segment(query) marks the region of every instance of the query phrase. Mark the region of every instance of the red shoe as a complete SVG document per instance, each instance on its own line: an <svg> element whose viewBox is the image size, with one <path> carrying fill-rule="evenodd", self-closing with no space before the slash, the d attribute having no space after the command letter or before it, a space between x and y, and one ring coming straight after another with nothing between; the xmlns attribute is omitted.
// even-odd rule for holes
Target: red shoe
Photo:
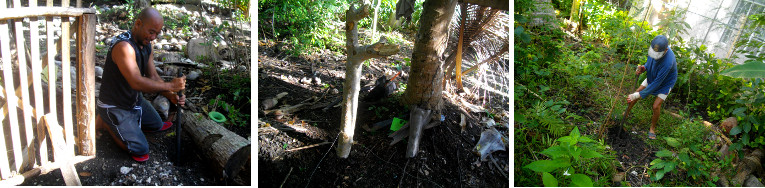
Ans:
<svg viewBox="0 0 765 188"><path fill-rule="evenodd" d="M165 122L164 121L162 128L158 130L154 131L151 131L143 130L143 132L157 132L164 131L172 127L173 125L173 123L169 121Z"/></svg>
<svg viewBox="0 0 765 188"><path fill-rule="evenodd" d="M145 155L132 155L132 157L135 161L140 162L144 162L149 160L149 155L147 154L143 154Z"/></svg>

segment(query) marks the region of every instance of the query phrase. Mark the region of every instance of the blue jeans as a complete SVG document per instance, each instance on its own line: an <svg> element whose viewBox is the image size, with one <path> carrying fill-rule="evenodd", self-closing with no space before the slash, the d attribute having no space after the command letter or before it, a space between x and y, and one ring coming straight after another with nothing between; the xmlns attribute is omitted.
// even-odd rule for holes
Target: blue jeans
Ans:
<svg viewBox="0 0 765 188"><path fill-rule="evenodd" d="M115 135L116 139L121 141L126 147L129 153L135 155L143 155L149 153L149 147L148 142L142 130L151 131L156 131L162 128L163 122L158 113L149 102L141 97L141 104L132 109L124 109L116 107L107 108L97 107L97 112Z"/></svg>

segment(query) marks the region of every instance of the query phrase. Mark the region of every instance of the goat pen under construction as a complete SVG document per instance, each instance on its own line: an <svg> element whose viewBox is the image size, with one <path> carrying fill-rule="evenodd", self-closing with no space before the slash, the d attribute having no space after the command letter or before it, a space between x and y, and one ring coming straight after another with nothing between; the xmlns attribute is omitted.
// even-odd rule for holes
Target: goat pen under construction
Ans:
<svg viewBox="0 0 765 188"><path fill-rule="evenodd" d="M2 73L0 79L0 120L2 124L0 145L0 160L0 185L18 185L26 178L60 167L67 185L80 185L79 180L73 167L74 161L95 157L95 88L94 63L95 45L94 41L96 18L94 9L82 7L81 0L76 0L76 6L71 8L69 0L56 3L52 0L42 1L32 1L8 0L0 0L0 60ZM72 85L72 72L76 72L76 86ZM56 68L59 61L61 68ZM73 92L77 98L72 98Z"/></svg>

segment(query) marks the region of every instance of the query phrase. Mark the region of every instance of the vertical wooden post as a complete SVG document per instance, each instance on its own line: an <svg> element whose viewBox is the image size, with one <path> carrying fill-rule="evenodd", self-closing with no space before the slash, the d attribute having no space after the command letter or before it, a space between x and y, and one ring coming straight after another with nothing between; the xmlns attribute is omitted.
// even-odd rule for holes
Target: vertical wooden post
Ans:
<svg viewBox="0 0 765 188"><path fill-rule="evenodd" d="M3 61L2 65L3 69L3 79L6 89L5 88L6 103L4 108L8 112L9 124L11 132L10 136L12 141L12 145L15 164L14 168L17 172L20 167L22 159L21 152L21 146L17 116L17 107L18 99L14 91L14 86L12 69L13 63L11 58L10 47L9 45L2 45L2 56ZM10 44L9 30L7 22L0 22L0 40L7 44ZM0 1L0 10L7 9L6 2L4 1ZM6 150L0 151L1 152L5 152ZM2 176L6 176L4 173ZM7 134L3 136L8 136Z"/></svg>
<svg viewBox="0 0 765 188"><path fill-rule="evenodd" d="M30 102L28 89L29 85L28 80L22 78L27 78L27 60L25 51L25 47L23 29L23 18L14 20L15 27L16 45L19 74L19 87L21 92L20 105L22 109L22 115L25 131L25 142L22 146L26 146L27 154L24 158L32 161L26 161L24 162L32 162L27 164L34 164L34 152L28 152L35 150L33 148L30 150L29 146L34 147L32 143L33 135L33 124L31 120L32 113L34 110L29 103ZM20 0L14 0L14 8L18 8L22 7ZM17 163L22 163L22 161L17 161ZM13 135L17 137L22 135ZM22 147L17 149L22 150Z"/></svg>
<svg viewBox="0 0 765 188"><path fill-rule="evenodd" d="M0 134L2 134L2 137L0 137L0 178L5 179L9 178L11 174L8 156L6 151L7 151L4 134L5 136L4 130L0 127ZM0 45L0 53L2 60L4 69L3 73L6 78L10 78L10 68L6 69L5 70L6 64L10 66L11 59L10 48L8 45ZM0 22L0 41L5 41L3 42L9 43L8 28L6 22ZM11 101L16 97L8 97L11 91L5 90L6 102L2 107L4 111L11 111L7 110L11 105L15 106L15 101ZM0 9L6 9L6 1L0 1ZM8 80L4 79L6 86L13 86L8 84ZM0 120L4 120L4 116L0 116ZM11 84L13 83L11 79Z"/></svg>
<svg viewBox="0 0 765 188"><path fill-rule="evenodd" d="M70 25L71 25L69 17L61 17L61 25L62 29L61 40L62 59L61 72L62 77L63 99L63 120L65 137L67 145L68 152L74 152L74 142L75 144L73 129L71 102L71 73L70 69L71 65L70 58L71 53L70 48ZM62 0L62 7L69 7L70 4L69 0Z"/></svg>
<svg viewBox="0 0 765 188"><path fill-rule="evenodd" d="M49 97L48 95L49 102L50 114L58 114L57 113L57 108L56 95L57 91L56 84L56 69L54 61L55 61L55 56L57 52L56 47L54 43L54 33L55 28L53 24L53 17L46 17L46 32L47 50L48 72L48 85ZM54 116L47 117L46 121L58 122L56 115L52 115ZM47 0L47 7L53 7L53 0Z"/></svg>
<svg viewBox="0 0 765 188"><path fill-rule="evenodd" d="M94 39L95 33L96 19L95 14L83 14L78 21L77 52L77 76L78 80L77 89L77 106L78 134L77 138L78 154L86 156L93 156L96 154L95 139L95 76L94 72L95 60L95 43Z"/></svg>
<svg viewBox="0 0 765 188"><path fill-rule="evenodd" d="M40 58L39 35L39 26L38 17L30 17L30 40L32 71L35 105L35 119L37 123L37 141L39 144L39 159L40 157L39 165L43 166L47 164L48 159L47 150L47 143L45 135L45 131L39 124L44 114L44 105L42 88L40 75L42 71ZM30 7L37 7L37 1L34 0L29 2Z"/></svg>

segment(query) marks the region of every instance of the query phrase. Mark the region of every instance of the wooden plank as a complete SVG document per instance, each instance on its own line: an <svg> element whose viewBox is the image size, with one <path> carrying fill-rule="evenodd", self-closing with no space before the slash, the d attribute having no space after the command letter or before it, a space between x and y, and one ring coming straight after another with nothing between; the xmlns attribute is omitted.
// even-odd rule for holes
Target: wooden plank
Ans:
<svg viewBox="0 0 765 188"><path fill-rule="evenodd" d="M37 140L39 144L39 159L40 157L39 165L43 166L48 163L47 144L44 129L38 125L44 113L44 108L43 93L40 75L42 72L40 57L40 48L39 43L40 39L38 35L39 33L39 27L38 17L30 17L30 41L32 68L32 79L35 103L34 108L40 110L35 112L35 119L38 124L36 131L37 131ZM37 7L37 1L34 0L29 2L31 7Z"/></svg>
<svg viewBox="0 0 765 188"><path fill-rule="evenodd" d="M5 179L10 178L10 172L9 159L6 152L0 152L0 178ZM10 57L10 49L5 45L0 45L0 53L3 62L9 62L11 58ZM0 36L6 36L0 40L4 41L8 41L7 32L7 27L4 22L0 22L0 31L4 27L5 32L0 33ZM4 137L0 137L0 151L7 151L6 144L6 140ZM7 107L10 102L7 102L0 107L3 112L7 112ZM0 126L2 123L7 116L3 115L5 116L0 116ZM0 135L7 135L4 133L4 129L0 128ZM0 6L5 7L5 1L0 1ZM3 91L3 95L7 94Z"/></svg>
<svg viewBox="0 0 765 188"><path fill-rule="evenodd" d="M62 17L62 23L61 21L62 30L61 39L61 58L62 62L61 69L62 80L63 96L63 122L65 133L65 138L67 142L67 148L74 152L74 142L75 144L73 129L72 113L71 88L71 73L70 69L71 65L70 58L70 24L69 17ZM67 2L62 6L68 6L68 1L64 0L63 2Z"/></svg>
<svg viewBox="0 0 765 188"><path fill-rule="evenodd" d="M94 38L95 34L96 18L95 14L85 14L79 18L78 34L77 41L77 69L78 67L77 75L77 90L77 102L78 138L77 147L78 145L80 155L91 156L95 156L96 152L95 141L95 72L95 43Z"/></svg>
<svg viewBox="0 0 765 188"><path fill-rule="evenodd" d="M55 63L49 63L48 74L48 89L49 93L48 97L50 110L48 113L57 114L57 110L56 108L57 104L56 99L56 90L57 92L56 83L56 78ZM54 38L54 33L55 28L53 24L53 17L46 17L46 27L47 25L46 31L47 31L46 35L47 39L46 38L47 44L47 57L48 61L53 62L55 58L57 51L52 49L55 49ZM57 122L56 116L53 116L51 120ZM52 1L49 0L49 6L52 6Z"/></svg>
<svg viewBox="0 0 765 188"><path fill-rule="evenodd" d="M91 14L96 12L95 9L89 8L82 8L60 7L24 7L22 8L17 8L5 10L1 16L0 14L0 20L16 19L21 18L42 16L43 17L59 16L76 17L83 15L81 14L91 13Z"/></svg>
<svg viewBox="0 0 765 188"><path fill-rule="evenodd" d="M28 90L29 84L27 79L20 79L27 77L27 59L24 52L26 48L25 47L23 27L23 19L14 19L15 29L17 56L17 63L19 70L19 85L21 92L21 99L22 115L25 131L25 138L24 146L31 146L32 141L33 137L34 139L32 126L34 126L31 120L31 117L34 109L29 105L30 99ZM21 0L14 0L14 8L18 8L22 7ZM34 164L33 160L32 163L25 163L28 164ZM27 152L27 156L31 154ZM24 150L33 151L26 149ZM28 157L24 157L28 159Z"/></svg>
<svg viewBox="0 0 765 188"><path fill-rule="evenodd" d="M16 108L18 102L15 93L11 90L6 90L5 96L7 101L4 108L8 111L8 116L10 124L12 147L15 165L13 169L17 171L20 168L22 159L22 154L18 123L17 118L17 112ZM13 79L11 54L9 45L2 45L2 50L3 68L3 80L7 88L14 88ZM7 44L10 44L9 29L7 22L0 22L0 41L8 41ZM0 10L5 11L7 8L5 1L0 1ZM3 176L7 176L4 173Z"/></svg>
<svg viewBox="0 0 765 188"><path fill-rule="evenodd" d="M56 163L62 163L61 169L62 175L67 186L80 186L81 184L75 168L73 163L74 159L73 151L67 148L68 143L64 139L62 129L57 122L53 121L48 121L51 116L57 116L54 114L49 114L51 113L45 115L42 119L43 126L45 126L51 139L53 146L54 156Z"/></svg>

